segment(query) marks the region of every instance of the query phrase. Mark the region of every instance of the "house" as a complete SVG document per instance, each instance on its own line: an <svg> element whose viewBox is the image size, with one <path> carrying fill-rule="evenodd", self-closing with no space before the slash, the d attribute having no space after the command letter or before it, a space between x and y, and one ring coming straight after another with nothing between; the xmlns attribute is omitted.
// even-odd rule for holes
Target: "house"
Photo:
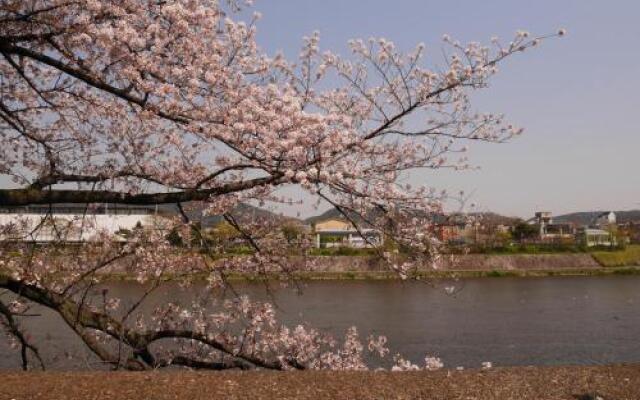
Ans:
<svg viewBox="0 0 640 400"><path fill-rule="evenodd" d="M640 222L629 221L622 223L618 224L617 228L617 232L619 233L621 237L624 237L627 243L640 244Z"/></svg>
<svg viewBox="0 0 640 400"><path fill-rule="evenodd" d="M599 229L611 231L610 230L616 227L616 223L617 219L615 213L611 211L606 211L608 212L603 212L597 215L594 219L590 225L591 227Z"/></svg>
<svg viewBox="0 0 640 400"><path fill-rule="evenodd" d="M463 214L464 213L456 213L445 215L441 214L437 214L432 217L432 230L435 236L440 242L455 245L473 244L493 245L499 242L503 242L506 237L510 237L511 226L515 223L516 219L488 212Z"/></svg>
<svg viewBox="0 0 640 400"><path fill-rule="evenodd" d="M528 224L537 226L539 233L539 239L542 241L551 241L574 240L576 236L576 229L574 225L570 223L554 223L552 213L548 211L539 211L534 214L534 217L527 221Z"/></svg>
<svg viewBox="0 0 640 400"><path fill-rule="evenodd" d="M604 246L608 247L618 245L615 233L617 231L616 214L610 210L605 212L602 212L595 216L588 226L580 230L579 237L580 242L587 247Z"/></svg>
<svg viewBox="0 0 640 400"><path fill-rule="evenodd" d="M442 243L463 243L467 241L468 231L470 224L470 219L461 214L446 215L442 214L434 214L431 218L431 229L435 237Z"/></svg>
<svg viewBox="0 0 640 400"><path fill-rule="evenodd" d="M378 246L382 244L382 235L378 230L367 228L356 229L351 222L336 218L324 220L318 221L313 225L313 233L315 237L316 248L343 247L347 247L362 248Z"/></svg>
<svg viewBox="0 0 640 400"><path fill-rule="evenodd" d="M143 228L162 228L162 220L154 208L116 204L59 204L57 205L32 205L20 207L0 207L0 240L25 242L44 243L60 242L71 243L77 243L96 240L100 240L99 235L105 233L111 235L118 241L126 241L131 231Z"/></svg>
<svg viewBox="0 0 640 400"><path fill-rule="evenodd" d="M436 237L440 242L445 243L462 243L466 241L465 230L465 225L461 226L457 224L439 224L434 227L434 232Z"/></svg>
<svg viewBox="0 0 640 400"><path fill-rule="evenodd" d="M553 224L553 220L552 213L549 211L539 211L534 213L534 219L535 223L542 226L547 225Z"/></svg>
<svg viewBox="0 0 640 400"><path fill-rule="evenodd" d="M551 241L567 240L571 240L575 239L576 230L573 224L567 223L565 224L550 224L545 226L541 238L542 240Z"/></svg>
<svg viewBox="0 0 640 400"><path fill-rule="evenodd" d="M610 232L605 230L593 228L584 228L579 231L578 236L581 243L587 247L604 246L609 247L617 245L616 237Z"/></svg>

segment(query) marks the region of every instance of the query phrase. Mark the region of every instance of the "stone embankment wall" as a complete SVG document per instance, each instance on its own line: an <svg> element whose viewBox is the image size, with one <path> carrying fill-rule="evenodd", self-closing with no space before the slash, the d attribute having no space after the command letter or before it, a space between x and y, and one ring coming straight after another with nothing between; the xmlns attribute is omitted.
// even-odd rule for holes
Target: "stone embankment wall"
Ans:
<svg viewBox="0 0 640 400"><path fill-rule="evenodd" d="M487 271L554 270L567 270L572 269L581 270L602 268L590 254L536 254L500 255L486 255L474 254L472 255L447 256L437 264L439 270L450 271ZM388 270L388 266L385 266L377 257L329 256L314 257L310 270L316 272L344 272L355 271L359 272ZM432 265L425 265L422 269L428 270L432 269Z"/></svg>
<svg viewBox="0 0 640 400"><path fill-rule="evenodd" d="M467 255L454 258L452 262L445 263L444 269L453 270L497 270L501 271L518 270L543 270L590 269L596 269L601 267L599 263L589 254L529 254L507 255L485 255L475 254L473 255Z"/></svg>

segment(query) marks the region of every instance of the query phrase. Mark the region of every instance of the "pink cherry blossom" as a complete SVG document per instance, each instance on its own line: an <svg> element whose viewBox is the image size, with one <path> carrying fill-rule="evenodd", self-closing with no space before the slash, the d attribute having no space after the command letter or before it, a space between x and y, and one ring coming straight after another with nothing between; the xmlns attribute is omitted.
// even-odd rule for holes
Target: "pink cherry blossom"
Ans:
<svg viewBox="0 0 640 400"><path fill-rule="evenodd" d="M96 356L112 367L137 370L179 365L192 368L365 369L365 349L382 357L388 353L385 337L372 338L363 346L355 327L348 330L341 342L307 326L284 327L277 323L274 306L239 296L212 304L199 300L190 305L166 304L151 311L149 318L133 313L146 301L144 295L129 313L119 298L89 290L104 273L126 273L153 292L167 276L179 277L185 287L204 275L212 292L229 293L228 274L293 276L294 272L313 268L308 236L290 243L275 222L259 218L241 219L232 213L239 204L294 204L300 201L316 201L331 205L358 228L376 227L391 247L407 249L402 259L392 250L378 254L401 278L408 279L423 265L437 266L439 254L430 215L442 212L447 194L429 186L429 171L473 168L463 154L471 141L504 142L523 132L500 115L477 113L468 96L472 90L487 88L501 60L542 43L549 36L533 37L521 30L507 46L496 39L488 46L473 42L464 45L445 34L443 68L429 68L423 43L405 53L386 38L349 41L351 54L343 56L322 49L318 31L303 38L297 61L265 53L255 41L260 13L244 13L251 1L176 0L172 2L139 0L4 0L0 5L0 174L11 178L15 187L0 189L1 205L15 207L63 203L84 204L174 205L180 212L157 221L153 226L131 231L124 242L108 232L99 232L69 250L67 235L92 225L91 211L77 221L61 221L47 213L39 225L17 220L0 226L0 288L11 290L20 302L44 304L60 316ZM192 218L193 214L221 216L225 239L212 240ZM439 358L427 357L422 367L397 355L394 370L435 369L443 367ZM40 228L57 233L57 245L37 247L29 241ZM23 349L38 353L19 327L10 324L8 332ZM248 254L231 258L224 253L229 241L244 243ZM295 185L302 197L283 196L279 189ZM408 185L403 181L410 172L423 178L419 184ZM3 316L8 321L16 308L13 304ZM114 343L123 351L112 352Z"/></svg>

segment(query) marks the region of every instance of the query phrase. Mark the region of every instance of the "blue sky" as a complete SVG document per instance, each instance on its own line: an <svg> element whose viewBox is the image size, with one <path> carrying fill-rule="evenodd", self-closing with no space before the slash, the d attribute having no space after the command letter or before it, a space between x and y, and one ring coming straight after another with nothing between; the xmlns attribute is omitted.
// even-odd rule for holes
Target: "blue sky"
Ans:
<svg viewBox="0 0 640 400"><path fill-rule="evenodd" d="M400 48L410 49L419 42L426 43L430 65L441 62L441 37L445 32L460 41L488 41L494 35L508 41L518 29L528 30L534 35L552 33L562 26L569 32L565 38L548 41L539 48L514 57L502 65L490 88L475 96L478 110L505 113L510 121L525 128L525 134L505 145L471 145L470 160L483 168L479 171L456 173L428 173L414 179L443 188L471 192L479 208L511 215L529 216L537 209L548 209L557 214L578 210L640 208L640 137L637 125L640 112L640 54L638 48L640 37L640 1L517 1L335 0L257 0L255 9L262 12L263 18L258 25L259 44L269 53L281 50L292 58L298 53L302 37L318 29L321 34L321 47L346 54L346 41L352 38L385 37L395 42Z"/></svg>

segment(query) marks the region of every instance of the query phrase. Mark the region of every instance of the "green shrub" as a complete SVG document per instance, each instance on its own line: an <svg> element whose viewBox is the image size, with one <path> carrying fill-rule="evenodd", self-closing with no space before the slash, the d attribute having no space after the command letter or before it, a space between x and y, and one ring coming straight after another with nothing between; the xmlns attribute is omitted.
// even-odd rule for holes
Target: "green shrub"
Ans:
<svg viewBox="0 0 640 400"><path fill-rule="evenodd" d="M334 235L326 235L320 237L320 243L326 244L327 243L335 243L339 242L343 240L343 238L342 236Z"/></svg>
<svg viewBox="0 0 640 400"><path fill-rule="evenodd" d="M579 245L574 243L553 242L555 243L521 243L505 244L496 246L476 245L451 247L451 253L457 254L464 253L467 249L469 253L478 254L536 254L559 253L577 253L586 251Z"/></svg>

